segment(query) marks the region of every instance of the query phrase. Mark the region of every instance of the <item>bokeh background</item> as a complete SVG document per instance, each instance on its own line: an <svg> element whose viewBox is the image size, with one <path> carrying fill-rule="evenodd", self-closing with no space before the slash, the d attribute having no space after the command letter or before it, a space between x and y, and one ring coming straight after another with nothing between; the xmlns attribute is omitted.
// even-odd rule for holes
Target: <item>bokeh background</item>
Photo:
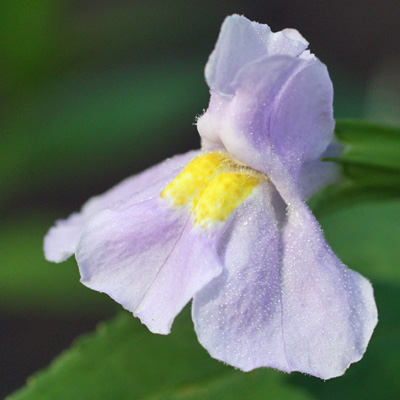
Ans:
<svg viewBox="0 0 400 400"><path fill-rule="evenodd" d="M289 26L297 29L311 42L311 50L328 65L335 88L335 117L360 118L395 125L400 123L400 6L397 0L278 1L206 0L200 1L136 0L0 0L0 327L0 397L22 386L29 375L48 364L59 353L70 345L78 334L92 330L98 321L112 316L119 307L104 295L90 291L81 285L74 259L57 266L46 262L42 253L42 238L55 219L67 216L91 196L102 192L124 178L170 156L199 146L194 120L207 107L208 90L203 78L203 68L214 45L224 17L235 12L254 20L269 24L275 32ZM374 397L374 391L359 389L364 398L391 398L399 386L392 386L397 377L395 359L398 355L400 327L392 316L399 315L398 294L400 259L397 253L400 229L394 222L400 211L399 202L360 205L329 216L321 221L334 248L346 263L369 277L375 285L383 326L381 334L371 342L372 354L354 374L376 369L376 393L387 394ZM312 393L319 393L319 383L294 376ZM351 376L340 383L344 396L349 389L353 396L355 381Z"/></svg>

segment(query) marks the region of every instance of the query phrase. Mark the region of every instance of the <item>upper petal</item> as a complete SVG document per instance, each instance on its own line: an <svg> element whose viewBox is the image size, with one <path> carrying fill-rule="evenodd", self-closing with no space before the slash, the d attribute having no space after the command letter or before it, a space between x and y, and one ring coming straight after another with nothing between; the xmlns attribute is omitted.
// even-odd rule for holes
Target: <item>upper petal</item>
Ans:
<svg viewBox="0 0 400 400"><path fill-rule="evenodd" d="M74 254L85 223L94 215L100 211L107 208L113 207L128 199L132 202L137 202L154 197L181 171L188 162L198 154L196 150L181 155L173 157L123 181L103 194L90 199L85 203L80 212L74 213L65 220L58 220L55 226L50 229L45 238L44 243L45 256L47 260L55 262L62 262Z"/></svg>
<svg viewBox="0 0 400 400"><path fill-rule="evenodd" d="M158 198L100 212L87 223L81 237L76 255L81 275L82 283L95 290L106 293L145 323L152 332L165 334L169 333L174 318L197 291L221 272L221 266L216 255L212 234L204 234L193 228L193 216L185 209L175 209L169 203Z"/></svg>
<svg viewBox="0 0 400 400"><path fill-rule="evenodd" d="M202 139L202 145L205 150L224 148L240 161L251 167L267 174L287 201L293 197L300 197L302 193L300 179L303 164L318 160L331 141L334 127L333 112L333 89L326 67L305 49L308 44L296 30L286 30L273 34L267 26L254 23L243 17L233 16L225 20L215 49L211 56L206 68L206 77L211 90L211 97L208 109L198 120L197 126Z"/></svg>
<svg viewBox="0 0 400 400"><path fill-rule="evenodd" d="M280 191L282 186L299 185L299 177L301 168L304 163L318 159L331 141L334 127L332 102L333 96L332 85L325 66L319 60L309 61L287 56L272 56L255 61L243 67L233 83L236 90L233 98L226 98L212 92L209 108L199 119L197 125L203 140L203 147L223 146L239 160L253 168L265 173L270 176ZM294 187L282 187L282 190L294 191Z"/></svg>
<svg viewBox="0 0 400 400"><path fill-rule="evenodd" d="M301 54L308 46L308 42L294 29L286 29L281 32L273 33L268 25L249 21L247 18L237 15L233 15L226 18L221 28L220 34L214 50L210 56L205 71L206 80L211 90L223 95L233 95L235 90L232 83L236 75L241 68L252 61L269 55L282 54L297 56Z"/></svg>

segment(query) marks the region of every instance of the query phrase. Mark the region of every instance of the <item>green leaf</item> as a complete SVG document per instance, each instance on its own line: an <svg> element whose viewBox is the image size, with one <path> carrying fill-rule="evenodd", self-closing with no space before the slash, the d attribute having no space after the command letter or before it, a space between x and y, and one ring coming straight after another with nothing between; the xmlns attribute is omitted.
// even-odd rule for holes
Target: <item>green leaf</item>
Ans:
<svg viewBox="0 0 400 400"><path fill-rule="evenodd" d="M99 316L110 315L115 308L115 303L106 295L89 290L79 282L79 272L75 261L73 257L65 263L58 265L45 261L43 253L43 237L56 218L55 214L37 211L33 213L26 212L17 216L7 216L0 225L0 264L1 268L0 291L0 310L6 314L33 315L53 315L58 316L95 314Z"/></svg>
<svg viewBox="0 0 400 400"><path fill-rule="evenodd" d="M385 199L397 199L400 195L400 128L388 127L361 121L349 120L338 120L336 124L335 137L344 147L343 154L339 157L329 157L324 160L333 161L340 165L343 178L341 181L324 189L312 197L309 203L315 214L320 216L355 203Z"/></svg>
<svg viewBox="0 0 400 400"><path fill-rule="evenodd" d="M399 173L400 169L400 128L390 127L380 125L363 121L349 120L336 120L335 137L341 143L345 145L345 152L339 159L350 163L354 163L360 166L364 165L366 166L381 167L387 169L393 169ZM364 178L368 178L369 173Z"/></svg>
<svg viewBox="0 0 400 400"><path fill-rule="evenodd" d="M128 313L122 313L114 320L99 327L96 333L80 339L73 347L62 355L46 370L29 379L27 387L9 397L9 400L59 400L76 398L81 399L105 400L124 399L168 400L189 399L243 399L298 400L313 399L312 395L306 395L301 389L285 384L287 375L270 369L260 370L245 374L212 359L198 343L194 333L187 308L174 324L172 334L165 336L151 334L148 330Z"/></svg>
<svg viewBox="0 0 400 400"><path fill-rule="evenodd" d="M387 185L378 182L372 183L362 183L356 184L348 180L343 181L327 187L316 193L308 202L309 205L315 215L319 218L337 212L342 209L356 205L360 203L377 202L384 200L391 200L399 198L399 190L397 186Z"/></svg>

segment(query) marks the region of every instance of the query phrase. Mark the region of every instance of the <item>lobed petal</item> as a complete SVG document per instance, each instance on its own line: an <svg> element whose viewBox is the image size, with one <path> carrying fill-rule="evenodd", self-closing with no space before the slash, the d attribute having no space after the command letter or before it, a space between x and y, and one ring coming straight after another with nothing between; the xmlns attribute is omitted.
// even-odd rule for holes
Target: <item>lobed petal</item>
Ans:
<svg viewBox="0 0 400 400"><path fill-rule="evenodd" d="M334 126L332 107L333 92L331 82L325 66L317 60L312 62L287 56L273 56L253 62L242 69L235 79L236 94L229 100L212 92L209 108L199 119L197 124L199 132L203 139L203 148L223 147L236 158L247 165L268 175L280 190L288 192L298 191L300 170L303 164L318 159L327 147L332 138Z"/></svg>
<svg viewBox="0 0 400 400"><path fill-rule="evenodd" d="M331 141L334 127L333 110L333 88L325 65L305 50L307 43L296 30L283 31L278 34L272 34L267 26L251 22L243 17L234 16L226 19L215 49L206 68L206 75L211 91L211 97L208 109L198 120L197 124L202 140L203 149L207 150L220 148L225 149L241 162L268 175L285 198L301 196L300 176L303 164L318 160Z"/></svg>
<svg viewBox="0 0 400 400"><path fill-rule="evenodd" d="M268 25L255 23L242 16L237 15L233 15L226 18L222 25L219 37L214 50L211 54L205 69L205 75L207 83L212 91L224 95L234 95L235 89L232 85L233 80L240 69L250 62L266 56L278 54L283 54L290 55L295 57L300 55L308 46L308 42L301 36L299 32L293 29L286 29L280 32L273 33Z"/></svg>
<svg viewBox="0 0 400 400"><path fill-rule="evenodd" d="M287 357L292 370L301 371L325 379L341 376L349 366L362 358L377 322L377 312L372 287L369 281L356 272L348 269L336 256L328 245L316 220L305 205L298 205L289 208L287 225L283 235L283 284L282 291L284 338Z"/></svg>
<svg viewBox="0 0 400 400"><path fill-rule="evenodd" d="M165 334L169 333L174 318L193 297L199 291L222 272L222 265L218 257L216 246L218 240L214 237L220 235L220 229L204 231L200 226L193 227L193 218L189 218L176 246L154 280L134 313L152 332Z"/></svg>
<svg viewBox="0 0 400 400"><path fill-rule="evenodd" d="M216 255L212 235L201 235L193 227L192 217L186 209L175 209L168 202L155 198L150 200L100 212L87 223L81 237L76 255L81 275L81 282L92 289L106 293L125 308L140 318L153 333L169 334L173 320L195 293L221 272L221 266Z"/></svg>
<svg viewBox="0 0 400 400"><path fill-rule="evenodd" d="M227 230L219 245L219 254L224 263L224 269L221 275L215 279L194 297L192 314L198 339L213 357L246 371L259 367L268 366L286 371L290 370L286 358L282 333L281 272L279 267L281 247L279 225L284 210L283 205L272 185L264 183L250 199L242 204L233 217ZM278 216L272 204L276 204L276 209L282 208Z"/></svg>
<svg viewBox="0 0 400 400"><path fill-rule="evenodd" d="M161 191L175 176L179 174L186 164L200 152L191 150L190 152L168 159L138 174L126 179L114 187L103 194L89 199L79 213L74 213L65 220L58 220L55 226L50 229L44 240L44 246L45 256L47 260L55 262L61 262L65 260L75 253L84 225L92 216L104 209L114 207L128 200L131 202L137 202L157 196Z"/></svg>
<svg viewBox="0 0 400 400"><path fill-rule="evenodd" d="M199 340L212 356L245 371L260 367L273 367L287 372L298 371L326 379L342 375L349 365L362 357L377 321L377 312L370 283L359 274L346 268L333 253L323 237L318 224L305 205L298 205L290 208L287 221L283 217L284 204L271 186L249 202L236 214L229 231L220 241L220 255L223 259L225 267L222 273L194 297L193 318Z"/></svg>

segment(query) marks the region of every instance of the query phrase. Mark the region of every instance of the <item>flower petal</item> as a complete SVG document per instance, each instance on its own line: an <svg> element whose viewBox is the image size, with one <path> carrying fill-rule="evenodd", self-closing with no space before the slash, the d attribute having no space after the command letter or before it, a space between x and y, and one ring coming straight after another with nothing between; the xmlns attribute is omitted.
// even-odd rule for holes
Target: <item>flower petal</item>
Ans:
<svg viewBox="0 0 400 400"><path fill-rule="evenodd" d="M269 175L277 187L292 180L297 185L302 163L318 159L332 138L334 123L332 112L332 85L325 66L321 62L304 60L287 56L272 56L255 61L245 66L236 77L234 83L236 91L232 98L225 98L212 92L209 107L205 114L198 119L197 127L203 140L203 148L223 147L240 161L253 168ZM282 170L286 171L282 180ZM290 188L281 188L286 191Z"/></svg>
<svg viewBox="0 0 400 400"><path fill-rule="evenodd" d="M308 200L314 193L327 186L338 182L341 178L341 173L339 165L337 163L329 161L322 161L318 160L308 162L303 164L300 174L300 182L303 200ZM339 157L343 150L343 146L336 142L332 142L321 156L321 158L330 157Z"/></svg>
<svg viewBox="0 0 400 400"><path fill-rule="evenodd" d="M136 310L135 315L140 318L142 322L146 324L152 332L168 334L174 318L196 293L222 272L222 266L217 254L215 234L219 235L219 230L212 233L203 231L200 227L193 228L193 219L190 218L183 231L177 245L171 253L167 262L160 271Z"/></svg>
<svg viewBox="0 0 400 400"><path fill-rule="evenodd" d="M201 237L192 226L192 216L184 209L174 209L165 201L156 198L124 207L102 211L88 222L83 232L76 255L80 270L82 283L95 290L106 293L145 323L152 332L165 334L169 333L174 318L199 289L220 273L221 269L213 243L212 235Z"/></svg>
<svg viewBox="0 0 400 400"><path fill-rule="evenodd" d="M308 46L308 42L301 36L299 32L293 29L286 29L281 32L273 33L268 25L249 21L247 18L237 15L233 15L226 18L221 28L220 34L214 50L210 56L205 71L206 80L211 90L220 94L233 95L235 90L231 84L239 70L246 64L254 60L267 56L277 54L284 54L294 56L300 55Z"/></svg>
<svg viewBox="0 0 400 400"><path fill-rule="evenodd" d="M333 112L333 89L326 67L322 63L306 50L307 43L296 30L286 30L273 35L267 26L251 22L244 17L234 16L226 19L215 49L206 68L207 81L211 89L211 97L208 109L198 120L197 124L202 140L202 146L204 150L225 149L241 162L268 175L285 199L301 196L300 176L302 165L318 159L331 141L334 127Z"/></svg>
<svg viewBox="0 0 400 400"><path fill-rule="evenodd" d="M263 366L268 366L287 371L289 370L286 359L282 334L281 277L279 265L280 255L280 238L278 222L279 218L271 204L280 202L272 185L265 185L238 209L219 246L219 253L225 264L223 272L194 297L192 312L195 328L199 341L210 353L213 357L246 371Z"/></svg>
<svg viewBox="0 0 400 400"><path fill-rule="evenodd" d="M198 151L192 151L181 155L173 157L123 181L103 194L92 198L88 200L79 213L74 213L65 220L58 220L55 226L50 229L45 238L44 243L45 256L47 260L55 262L62 262L74 254L85 223L94 215L101 210L114 206L134 196L130 201L138 202L147 198L151 198L158 194L184 167L187 163L198 154Z"/></svg>
<svg viewBox="0 0 400 400"><path fill-rule="evenodd" d="M273 367L287 372L300 371L326 379L341 375L351 363L359 360L364 352L377 320L376 308L370 283L357 273L349 270L336 258L324 239L317 223L305 205L290 210L283 237L280 233L279 225L282 219L274 210L253 199L236 217L228 238L222 238L221 253L225 261L225 268L221 275L215 279L194 297L193 318L199 340L212 356L245 371L260 367ZM275 204L270 192L265 202ZM277 209L282 210L282 202Z"/></svg>
<svg viewBox="0 0 400 400"><path fill-rule="evenodd" d="M371 284L358 273L345 267L335 255L325 240L317 222L306 206L297 206L288 210L288 222L283 237L283 289L282 293L284 334L286 353L292 369L308 373L326 379L342 375L351 363L360 360L365 351L377 321L377 312Z"/></svg>

